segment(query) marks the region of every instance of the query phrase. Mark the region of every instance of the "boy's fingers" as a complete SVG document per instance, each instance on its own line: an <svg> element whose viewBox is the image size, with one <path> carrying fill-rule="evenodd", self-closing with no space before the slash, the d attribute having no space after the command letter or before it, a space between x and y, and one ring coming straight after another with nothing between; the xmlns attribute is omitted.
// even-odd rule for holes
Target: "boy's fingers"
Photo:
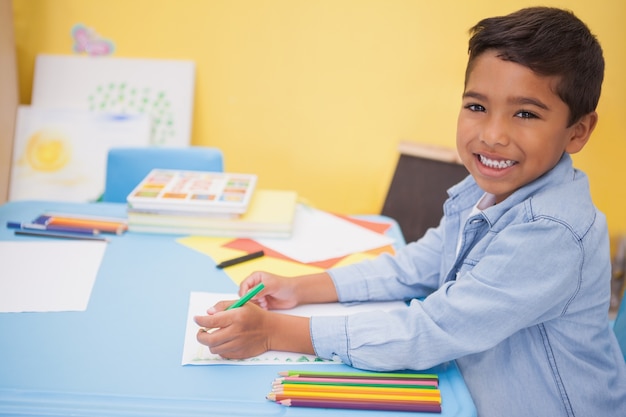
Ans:
<svg viewBox="0 0 626 417"><path fill-rule="evenodd" d="M247 293L250 289L262 282L262 273L258 271L252 273L249 277L244 280L240 286L239 291L239 295L242 296Z"/></svg>
<svg viewBox="0 0 626 417"><path fill-rule="evenodd" d="M216 312L223 311L236 302L235 300L222 300L224 301L220 301L213 306L213 307L208 310L212 312L209 314L213 314Z"/></svg>
<svg viewBox="0 0 626 417"><path fill-rule="evenodd" d="M194 319L195 323L199 325L200 327L209 328L224 327L230 324L230 322L228 319L228 315L218 314L208 314L210 315L195 316ZM226 302L226 306L227 306L233 303Z"/></svg>
<svg viewBox="0 0 626 417"><path fill-rule="evenodd" d="M208 336L219 330L221 328L227 325L226 321L220 317L216 318L215 316L196 316L194 319L196 323L200 326L197 333L196 338L200 343L210 346L211 342ZM212 340L213 344L216 341Z"/></svg>

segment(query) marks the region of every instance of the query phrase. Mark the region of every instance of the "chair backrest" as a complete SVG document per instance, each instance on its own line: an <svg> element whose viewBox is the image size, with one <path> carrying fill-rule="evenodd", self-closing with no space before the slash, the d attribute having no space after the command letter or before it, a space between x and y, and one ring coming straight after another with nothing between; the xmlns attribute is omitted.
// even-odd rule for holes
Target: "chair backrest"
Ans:
<svg viewBox="0 0 626 417"><path fill-rule="evenodd" d="M188 147L167 147L113 148L109 150L107 158L105 189L102 199L103 202L126 202L126 197L152 169L165 169L198 170L220 172L224 169L222 151L216 148L199 146L192 146Z"/></svg>
<svg viewBox="0 0 626 417"><path fill-rule="evenodd" d="M438 225L443 214L443 203L447 197L446 190L467 176L468 172L462 164L455 150L450 148L406 142L401 142L398 147L400 155L381 213L392 218L397 221L407 242L412 242L423 236L427 229Z"/></svg>

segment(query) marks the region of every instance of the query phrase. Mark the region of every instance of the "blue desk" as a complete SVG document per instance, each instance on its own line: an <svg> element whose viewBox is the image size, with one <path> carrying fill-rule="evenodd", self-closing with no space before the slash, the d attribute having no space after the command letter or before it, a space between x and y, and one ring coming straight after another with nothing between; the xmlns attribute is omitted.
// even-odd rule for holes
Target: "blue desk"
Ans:
<svg viewBox="0 0 626 417"><path fill-rule="evenodd" d="M297 368L281 366L181 366L181 360L189 295L190 291L236 292L236 285L221 271L217 270L212 259L175 242L176 236L168 236L129 233L113 237L108 246L92 292L87 310L83 312L33 313L0 313L0 415L95 416L318 416L326 410L281 407L264 399L278 371ZM16 236L4 226L8 220L28 222L47 210L111 216L125 216L125 206L121 204L78 204L35 202L13 202L0 206L0 240L42 239L36 237ZM440 374L444 416L476 416L476 411L456 365L453 363L428 370ZM371 411L332 410L332 416L378 416L391 414ZM338 370L350 369L344 365L305 365L311 369Z"/></svg>

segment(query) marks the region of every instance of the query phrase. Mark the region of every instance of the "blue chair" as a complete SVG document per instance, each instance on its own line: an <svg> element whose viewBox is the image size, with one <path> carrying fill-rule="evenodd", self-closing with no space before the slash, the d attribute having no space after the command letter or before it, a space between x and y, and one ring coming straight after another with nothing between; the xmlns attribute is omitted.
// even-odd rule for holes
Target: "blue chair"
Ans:
<svg viewBox="0 0 626 417"><path fill-rule="evenodd" d="M622 301L615 320L614 324L613 329L616 335L622 351L625 361L626 359L626 297Z"/></svg>
<svg viewBox="0 0 626 417"><path fill-rule="evenodd" d="M209 147L195 146L177 148L169 147L113 148L109 150L107 158L105 189L101 201L106 202L126 202L126 197L152 169L172 169L223 172L223 155L220 149Z"/></svg>

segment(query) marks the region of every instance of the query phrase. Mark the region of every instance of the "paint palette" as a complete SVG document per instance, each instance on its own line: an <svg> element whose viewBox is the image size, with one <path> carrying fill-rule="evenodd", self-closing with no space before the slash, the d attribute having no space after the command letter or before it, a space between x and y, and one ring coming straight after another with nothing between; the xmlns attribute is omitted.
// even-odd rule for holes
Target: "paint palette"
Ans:
<svg viewBox="0 0 626 417"><path fill-rule="evenodd" d="M257 182L257 176L252 174L199 171L171 170L153 169L129 195L127 199L130 208L134 210L142 210L159 212L182 213L188 212L196 214L200 213L232 215L238 215L246 212Z"/></svg>

